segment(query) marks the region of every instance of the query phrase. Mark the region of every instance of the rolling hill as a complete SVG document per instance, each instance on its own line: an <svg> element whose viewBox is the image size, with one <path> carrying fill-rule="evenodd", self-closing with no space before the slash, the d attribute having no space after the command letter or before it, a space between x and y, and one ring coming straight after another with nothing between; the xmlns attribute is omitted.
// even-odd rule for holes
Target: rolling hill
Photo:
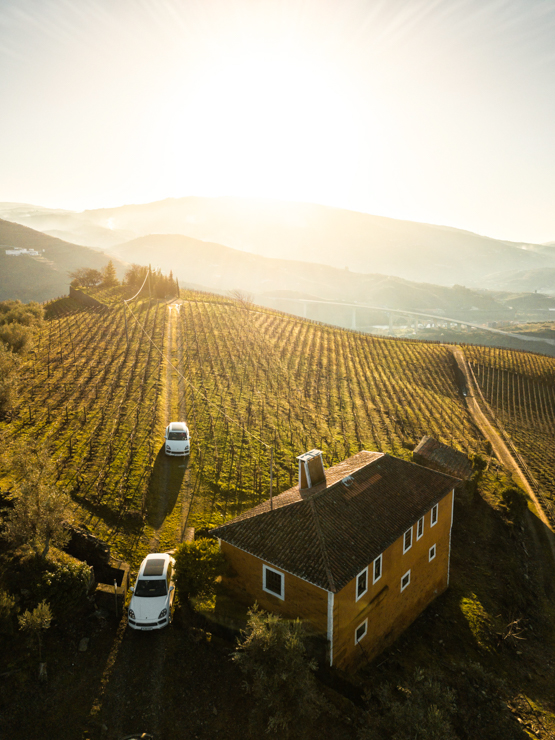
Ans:
<svg viewBox="0 0 555 740"><path fill-rule="evenodd" d="M91 248L69 243L24 226L0 219L0 300L18 299L24 302L49 300L67 293L70 280L68 273L82 267L101 269L108 263L111 257ZM15 256L6 254L6 250L16 247L38 251L40 256L19 255ZM119 276L123 276L124 266L120 259L114 258L113 261Z"/></svg>
<svg viewBox="0 0 555 740"><path fill-rule="evenodd" d="M489 238L458 229L399 220L319 205L223 197L219 198L188 197L145 204L90 210L79 213L36 213L17 210L14 204L0 204L0 215L59 235L67 234L66 239L104 247L130 238L155 234L180 234L266 257L308 261L363 273L382 273L413 281L447 285L459 284L482 287L485 276L504 270L525 270L555 266L555 258L549 248L536 252L533 246Z"/></svg>

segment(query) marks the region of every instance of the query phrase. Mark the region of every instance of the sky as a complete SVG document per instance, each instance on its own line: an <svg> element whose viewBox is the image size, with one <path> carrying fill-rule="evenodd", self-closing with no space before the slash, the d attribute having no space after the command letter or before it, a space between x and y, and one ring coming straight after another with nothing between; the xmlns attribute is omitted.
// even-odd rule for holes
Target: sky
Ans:
<svg viewBox="0 0 555 740"><path fill-rule="evenodd" d="M456 227L498 238L535 243L555 240L555 0L40 0L0 0L0 200L79 210L187 196L242 196L319 203L373 214Z"/></svg>

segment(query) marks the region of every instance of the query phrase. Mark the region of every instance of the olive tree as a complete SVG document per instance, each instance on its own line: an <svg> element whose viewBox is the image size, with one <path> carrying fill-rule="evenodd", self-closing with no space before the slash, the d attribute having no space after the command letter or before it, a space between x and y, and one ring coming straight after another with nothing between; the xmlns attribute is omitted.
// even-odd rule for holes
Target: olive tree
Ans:
<svg viewBox="0 0 555 740"><path fill-rule="evenodd" d="M65 524L72 519L71 499L62 489L53 482L55 466L46 448L42 447L32 448L17 454L11 460L13 471L18 479L14 487L15 491L14 506L6 518L2 531L4 538L15 545L26 543L42 558L46 558L51 545L62 546L68 539Z"/></svg>

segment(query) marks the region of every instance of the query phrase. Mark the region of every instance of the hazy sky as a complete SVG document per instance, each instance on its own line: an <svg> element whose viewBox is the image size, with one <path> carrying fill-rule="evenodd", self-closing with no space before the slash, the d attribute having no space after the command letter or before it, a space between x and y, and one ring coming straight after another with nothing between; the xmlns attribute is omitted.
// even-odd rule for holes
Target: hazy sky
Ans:
<svg viewBox="0 0 555 740"><path fill-rule="evenodd" d="M76 210L190 195L239 195L323 203L381 215L459 227L496 237L534 242L555 241L555 0L176 0L0 0L0 199Z"/></svg>

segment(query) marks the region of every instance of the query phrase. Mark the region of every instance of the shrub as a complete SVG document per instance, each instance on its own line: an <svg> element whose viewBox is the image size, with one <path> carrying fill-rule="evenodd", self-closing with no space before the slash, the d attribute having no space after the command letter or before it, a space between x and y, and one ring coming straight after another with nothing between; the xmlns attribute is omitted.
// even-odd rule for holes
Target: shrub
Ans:
<svg viewBox="0 0 555 740"><path fill-rule="evenodd" d="M507 487L501 494L501 499L508 511L511 517L516 521L521 521L524 517L528 507L526 495L521 489L514 487Z"/></svg>
<svg viewBox="0 0 555 740"><path fill-rule="evenodd" d="M43 601L47 601L50 606L53 618L61 624L69 621L88 605L87 594L93 580L92 568L85 563L77 560L62 552L54 550L48 558L44 559L28 553L23 555L21 551L12 552L2 563L6 588L13 592L22 592L23 605L26 609Z"/></svg>
<svg viewBox="0 0 555 740"><path fill-rule="evenodd" d="M14 624L17 613L19 611L16 600L11 594L0 588L0 634L7 635L12 635L14 631Z"/></svg>
<svg viewBox="0 0 555 740"><path fill-rule="evenodd" d="M44 569L30 589L35 601L46 601L50 604L53 618L62 623L67 622L84 609L87 603L87 594L93 580L92 568L83 562L64 557L62 561L48 560Z"/></svg>
<svg viewBox="0 0 555 740"><path fill-rule="evenodd" d="M246 677L246 688L259 701L254 720L258 714L266 724L266 733L276 733L282 738L287 738L294 727L304 737L309 722L318 716L323 706L323 700L317 688L314 675L317 665L315 661L307 659L301 620L285 621L276 615L264 612L255 605L250 611L243 642L239 643L233 658Z"/></svg>
<svg viewBox="0 0 555 740"><path fill-rule="evenodd" d="M444 681L418 668L406 685L394 687L387 683L380 686L374 693L381 706L382 712L378 722L392 740L413 740L416 736L420 740L456 740L457 736L452 725L452 719L456 712L455 693L446 687ZM364 728L358 733L359 740L369 740L375 736L369 728ZM375 725L375 718L369 714L369 722ZM372 693L368 692L365 698L370 699Z"/></svg>
<svg viewBox="0 0 555 740"><path fill-rule="evenodd" d="M21 630L28 632L36 637L38 646L39 662L42 661L42 638L41 640L42 631L49 628L52 618L52 614L49 605L43 601L32 611L27 610L18 618Z"/></svg>
<svg viewBox="0 0 555 740"><path fill-rule="evenodd" d="M214 592L215 581L223 572L225 565L225 560L219 549L218 543L213 540L202 538L190 543L183 543L177 548L174 556L176 561L175 580L177 592L183 600L195 598L206 598Z"/></svg>

